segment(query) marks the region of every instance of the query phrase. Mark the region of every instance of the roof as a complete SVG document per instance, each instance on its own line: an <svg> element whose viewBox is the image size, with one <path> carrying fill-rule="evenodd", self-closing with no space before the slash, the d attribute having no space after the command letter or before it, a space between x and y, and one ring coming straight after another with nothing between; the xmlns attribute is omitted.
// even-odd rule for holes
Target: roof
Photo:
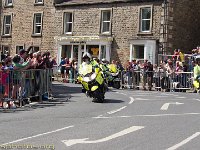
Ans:
<svg viewBox="0 0 200 150"><path fill-rule="evenodd" d="M162 0L58 0L58 3L56 3L56 6L65 6L80 5L85 5L98 4L102 4L117 3L125 3L130 2L128 3L135 2L151 2L164 1Z"/></svg>

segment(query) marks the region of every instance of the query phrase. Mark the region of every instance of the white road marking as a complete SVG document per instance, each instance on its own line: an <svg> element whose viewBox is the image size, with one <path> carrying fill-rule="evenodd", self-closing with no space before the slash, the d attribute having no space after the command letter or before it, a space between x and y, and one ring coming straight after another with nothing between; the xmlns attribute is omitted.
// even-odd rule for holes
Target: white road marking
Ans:
<svg viewBox="0 0 200 150"><path fill-rule="evenodd" d="M102 116L94 117L92 118L99 119L103 119L118 118L124 118L139 117L157 117L172 116L179 116L194 115L200 115L200 113L184 113L182 114L161 114L147 115L140 115L126 116L118 116L110 117Z"/></svg>
<svg viewBox="0 0 200 150"><path fill-rule="evenodd" d="M127 96L127 94L123 93L118 93L125 96Z"/></svg>
<svg viewBox="0 0 200 150"><path fill-rule="evenodd" d="M150 95L146 95L142 94L144 95L134 95L134 97L146 97Z"/></svg>
<svg viewBox="0 0 200 150"><path fill-rule="evenodd" d="M150 99L139 98L134 98L137 100L139 100L146 101Z"/></svg>
<svg viewBox="0 0 200 150"><path fill-rule="evenodd" d="M177 97L175 98L181 99L185 99L187 97Z"/></svg>
<svg viewBox="0 0 200 150"><path fill-rule="evenodd" d="M161 95L170 96L180 96L176 94L163 93L161 93Z"/></svg>
<svg viewBox="0 0 200 150"><path fill-rule="evenodd" d="M70 126L66 127L59 129L44 133L39 134L32 136L20 139L10 142L2 144L0 144L0 145L4 146L2 145L6 145L20 142L26 140L38 137L45 135L51 134L54 133L65 130L71 128L75 127L73 126Z"/></svg>
<svg viewBox="0 0 200 150"><path fill-rule="evenodd" d="M133 97L129 97L130 99L129 105L130 104L131 104L135 101Z"/></svg>
<svg viewBox="0 0 200 150"><path fill-rule="evenodd" d="M119 109L108 112L106 113L110 114L113 114L122 110L126 108L128 106L124 106L120 108Z"/></svg>
<svg viewBox="0 0 200 150"><path fill-rule="evenodd" d="M200 135L200 132L198 132L194 134L181 142L165 150L175 150L189 142L193 139Z"/></svg>
<svg viewBox="0 0 200 150"><path fill-rule="evenodd" d="M99 116L95 117L93 117L91 118L98 119L104 119L113 118L111 117Z"/></svg>
<svg viewBox="0 0 200 150"><path fill-rule="evenodd" d="M162 96L154 96L160 98L169 97L166 95L162 95L164 96L160 95Z"/></svg>
<svg viewBox="0 0 200 150"><path fill-rule="evenodd" d="M195 99L193 100L200 101L200 99Z"/></svg>
<svg viewBox="0 0 200 150"><path fill-rule="evenodd" d="M131 127L126 129L114 134L104 138L98 140L90 141L85 141L89 139L88 138L80 139L65 140L61 141L67 146L71 146L77 144L91 144L100 143L112 140L113 139L120 137L133 132L144 128L144 126L133 126Z"/></svg>
<svg viewBox="0 0 200 150"><path fill-rule="evenodd" d="M160 110L168 110L169 105L171 104L180 105L185 104L183 103L176 102L174 103L166 103L162 106Z"/></svg>

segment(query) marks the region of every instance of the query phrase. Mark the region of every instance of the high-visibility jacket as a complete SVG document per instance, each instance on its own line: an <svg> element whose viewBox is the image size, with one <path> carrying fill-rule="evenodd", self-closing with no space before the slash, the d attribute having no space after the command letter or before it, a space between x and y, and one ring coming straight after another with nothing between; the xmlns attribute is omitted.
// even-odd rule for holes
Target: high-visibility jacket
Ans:
<svg viewBox="0 0 200 150"><path fill-rule="evenodd" d="M200 76L200 66L198 65L197 64L194 68L194 79L198 78L196 77L199 76Z"/></svg>
<svg viewBox="0 0 200 150"><path fill-rule="evenodd" d="M115 73L118 71L117 66L115 64L112 64L108 65L108 67L110 72Z"/></svg>

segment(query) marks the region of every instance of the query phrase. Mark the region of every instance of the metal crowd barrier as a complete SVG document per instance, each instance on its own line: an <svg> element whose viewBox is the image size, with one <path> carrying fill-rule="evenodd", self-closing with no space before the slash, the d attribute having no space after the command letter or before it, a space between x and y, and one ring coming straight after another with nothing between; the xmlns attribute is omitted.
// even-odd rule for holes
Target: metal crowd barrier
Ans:
<svg viewBox="0 0 200 150"><path fill-rule="evenodd" d="M6 103L10 104L10 102L14 102L20 107L22 106L24 101L28 101L32 98L36 98L40 101L44 100L46 97L46 100L50 94L51 96L52 88L52 82L53 70L51 69L35 69L31 70L15 70L11 71L1 70L0 73L0 102Z"/></svg>
<svg viewBox="0 0 200 150"><path fill-rule="evenodd" d="M173 92L174 91L181 91L192 90L193 88L193 72L174 72L173 74L169 74L165 72L159 71L158 72L154 71L146 71L140 70L142 71L122 71L121 74L121 87L126 89L149 89L149 90L153 88L156 90L160 90L162 89Z"/></svg>

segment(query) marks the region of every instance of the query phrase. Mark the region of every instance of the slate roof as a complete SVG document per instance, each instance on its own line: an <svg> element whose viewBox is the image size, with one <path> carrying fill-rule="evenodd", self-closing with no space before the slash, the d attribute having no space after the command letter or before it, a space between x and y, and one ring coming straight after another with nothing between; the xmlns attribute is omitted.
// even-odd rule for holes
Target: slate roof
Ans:
<svg viewBox="0 0 200 150"><path fill-rule="evenodd" d="M117 3L123 3L130 2L128 3L133 2L151 2L164 1L162 0L58 0L58 4L57 2L56 6L62 6L67 5L65 6L69 5L67 6L74 5L81 5L96 4L102 4Z"/></svg>

